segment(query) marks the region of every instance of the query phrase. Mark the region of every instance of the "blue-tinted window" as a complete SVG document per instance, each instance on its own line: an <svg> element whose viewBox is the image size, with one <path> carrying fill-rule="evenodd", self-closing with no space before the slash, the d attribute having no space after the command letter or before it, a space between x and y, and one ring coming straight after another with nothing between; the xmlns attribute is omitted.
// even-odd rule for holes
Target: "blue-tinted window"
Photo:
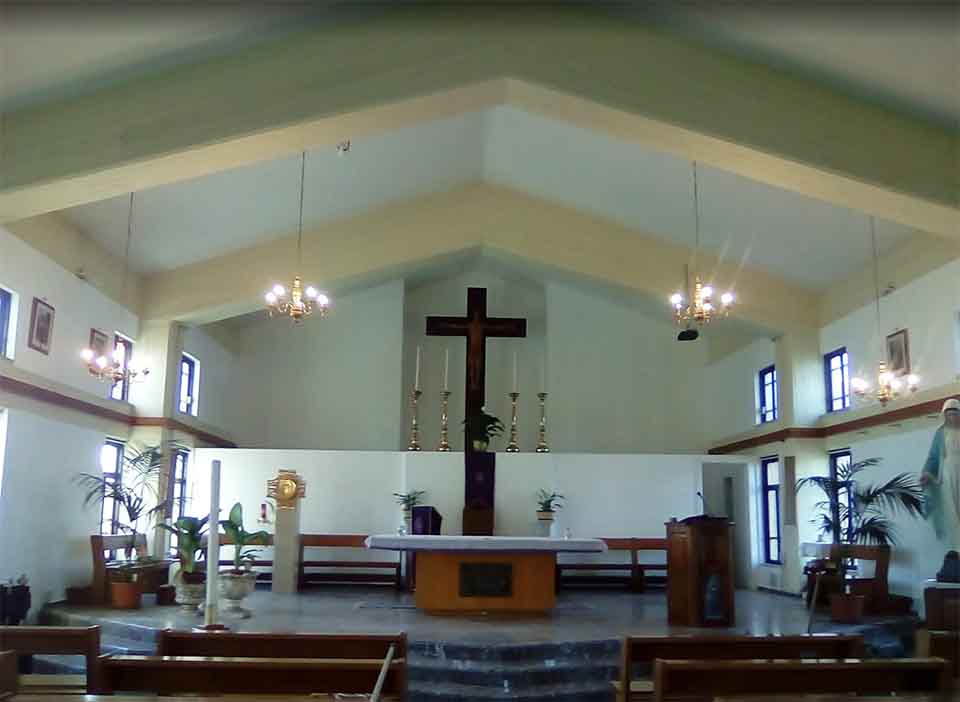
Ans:
<svg viewBox="0 0 960 702"><path fill-rule="evenodd" d="M198 365L196 359L184 353L181 358L180 366L178 400L178 408L181 413L197 416L198 412L197 392L199 388Z"/></svg>
<svg viewBox="0 0 960 702"><path fill-rule="evenodd" d="M12 357L12 349L8 348L13 337L13 332L11 323L13 314L13 296L11 292L3 288L0 288L0 357Z"/></svg>
<svg viewBox="0 0 960 702"><path fill-rule="evenodd" d="M824 356L824 366L826 393L826 406L827 412L841 411L850 407L850 393L849 356L845 348L840 348Z"/></svg>
<svg viewBox="0 0 960 702"><path fill-rule="evenodd" d="M764 562L771 564L781 564L780 505L780 465L778 456L761 459L761 490L763 521L763 536Z"/></svg>
<svg viewBox="0 0 960 702"><path fill-rule="evenodd" d="M758 404L759 412L759 420L761 424L775 421L778 417L778 387L776 367L772 365L759 371L759 381L758 385L759 395L759 400Z"/></svg>

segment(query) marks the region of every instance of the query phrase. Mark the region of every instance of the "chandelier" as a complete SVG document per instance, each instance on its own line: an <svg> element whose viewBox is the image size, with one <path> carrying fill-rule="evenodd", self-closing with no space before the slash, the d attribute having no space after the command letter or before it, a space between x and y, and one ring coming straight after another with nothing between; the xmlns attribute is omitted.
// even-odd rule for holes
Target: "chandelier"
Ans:
<svg viewBox="0 0 960 702"><path fill-rule="evenodd" d="M311 285L304 288L300 275L295 275L289 290L280 284L276 284L264 295L270 317L276 315L289 316L295 323L299 323L317 309L321 318L326 316L330 303L329 298ZM301 158L299 217L297 243L297 267L302 269L302 241L305 165L306 152L302 151Z"/></svg>
<svg viewBox="0 0 960 702"><path fill-rule="evenodd" d="M851 388L855 395L863 399L877 401L881 406L885 406L892 400L896 399L904 392L916 392L920 383L920 378L915 374L898 375L888 368L885 351L881 341L881 351L876 380L876 386L872 387L870 382L861 376L857 376L851 379ZM873 259L873 271L875 294L875 302L878 336L881 328L880 307L879 268L879 258L876 238L875 219L871 215L870 220L870 229Z"/></svg>
<svg viewBox="0 0 960 702"><path fill-rule="evenodd" d="M673 308L675 321L684 328L678 336L678 340L683 341L696 340L699 336L698 329L706 325L717 316L726 316L734 302L734 294L728 291L720 294L719 305L715 302L715 292L712 286L703 282L699 273L695 273L692 288L690 282L690 269L688 265L685 269L685 282L684 291L674 293L670 298L670 303ZM695 226L695 245L693 254L695 262L700 246L700 214L697 169L697 163L693 161L693 183Z"/></svg>
<svg viewBox="0 0 960 702"><path fill-rule="evenodd" d="M127 355L127 346L117 345L109 356L102 349L84 348L80 355L85 364L89 374L99 380L114 383L137 381L145 378L150 372L149 368L133 369L130 364L131 360ZM132 191L129 198L127 233L124 256L125 260L123 287L124 298L125 300L128 286L130 249L132 237L132 228L134 195Z"/></svg>

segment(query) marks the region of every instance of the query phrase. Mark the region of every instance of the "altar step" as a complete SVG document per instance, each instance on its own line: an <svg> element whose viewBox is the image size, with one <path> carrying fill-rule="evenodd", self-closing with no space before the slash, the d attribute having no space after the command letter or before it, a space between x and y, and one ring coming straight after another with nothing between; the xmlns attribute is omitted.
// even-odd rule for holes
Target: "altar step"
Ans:
<svg viewBox="0 0 960 702"><path fill-rule="evenodd" d="M408 695L411 702L429 702L454 699L468 701L501 700L611 702L615 699L612 684L618 674L620 657L620 642L616 640L534 644L500 644L496 645L414 641L410 643L408 657Z"/></svg>

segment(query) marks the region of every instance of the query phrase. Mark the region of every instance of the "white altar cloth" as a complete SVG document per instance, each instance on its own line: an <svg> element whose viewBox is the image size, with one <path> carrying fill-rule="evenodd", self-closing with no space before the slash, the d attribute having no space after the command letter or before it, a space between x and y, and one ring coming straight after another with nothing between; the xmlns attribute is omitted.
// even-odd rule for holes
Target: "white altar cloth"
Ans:
<svg viewBox="0 0 960 702"><path fill-rule="evenodd" d="M467 551L510 552L603 552L607 550L606 544L600 539L561 539L538 537L472 536L388 535L372 535L367 538L366 545L368 549L376 549L406 551L447 551L462 552Z"/></svg>

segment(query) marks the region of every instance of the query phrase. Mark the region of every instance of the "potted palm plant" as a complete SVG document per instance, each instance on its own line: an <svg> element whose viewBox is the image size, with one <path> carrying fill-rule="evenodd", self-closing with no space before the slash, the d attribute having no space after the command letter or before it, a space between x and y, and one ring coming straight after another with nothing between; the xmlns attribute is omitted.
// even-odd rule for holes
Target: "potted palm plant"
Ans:
<svg viewBox="0 0 960 702"><path fill-rule="evenodd" d="M227 520L219 521L225 534L234 546L234 560L232 569L220 573L219 578L220 593L229 603L223 614L246 619L251 616L250 611L242 607L242 602L255 588L257 574L250 568L258 550L249 547L253 545L267 545L269 536L266 531L248 532L244 529L242 506L238 501L231 509Z"/></svg>
<svg viewBox="0 0 960 702"><path fill-rule="evenodd" d="M466 436L468 440L467 444L473 451L486 452L492 439L503 434L505 427L501 420L494 416L487 413L484 407L479 412L468 416L463 422Z"/></svg>
<svg viewBox="0 0 960 702"><path fill-rule="evenodd" d="M176 590L176 599L186 612L195 611L203 601L205 594L205 571L200 568L199 560L203 553L203 536L209 517L198 518L185 516L178 519L171 525L162 523L161 527L176 537L176 550L179 567L173 579Z"/></svg>
<svg viewBox="0 0 960 702"><path fill-rule="evenodd" d="M554 491L549 492L544 489L540 489L537 495L537 520L543 522L550 522L554 521L555 512L563 506L561 501L565 500L564 496Z"/></svg>
<svg viewBox="0 0 960 702"><path fill-rule="evenodd" d="M393 495L397 504L402 507L404 527L408 535L411 531L412 521L412 509L420 503L420 500L427 492L420 489L406 493L394 493Z"/></svg>
<svg viewBox="0 0 960 702"><path fill-rule="evenodd" d="M834 544L855 544L889 546L896 545L897 533L889 515L902 514L913 517L922 517L924 501L922 488L918 480L909 473L901 473L879 485L863 484L858 478L865 470L881 463L881 458L871 458L858 462L838 465L835 475L807 477L798 481L797 490L810 486L819 489L826 498L813 506L819 512L811 522L818 525L821 537L829 537ZM835 565L841 574L842 591L831 595L831 618L838 623L856 623L862 618L865 601L864 596L851 593L847 574L849 564L839 563Z"/></svg>

